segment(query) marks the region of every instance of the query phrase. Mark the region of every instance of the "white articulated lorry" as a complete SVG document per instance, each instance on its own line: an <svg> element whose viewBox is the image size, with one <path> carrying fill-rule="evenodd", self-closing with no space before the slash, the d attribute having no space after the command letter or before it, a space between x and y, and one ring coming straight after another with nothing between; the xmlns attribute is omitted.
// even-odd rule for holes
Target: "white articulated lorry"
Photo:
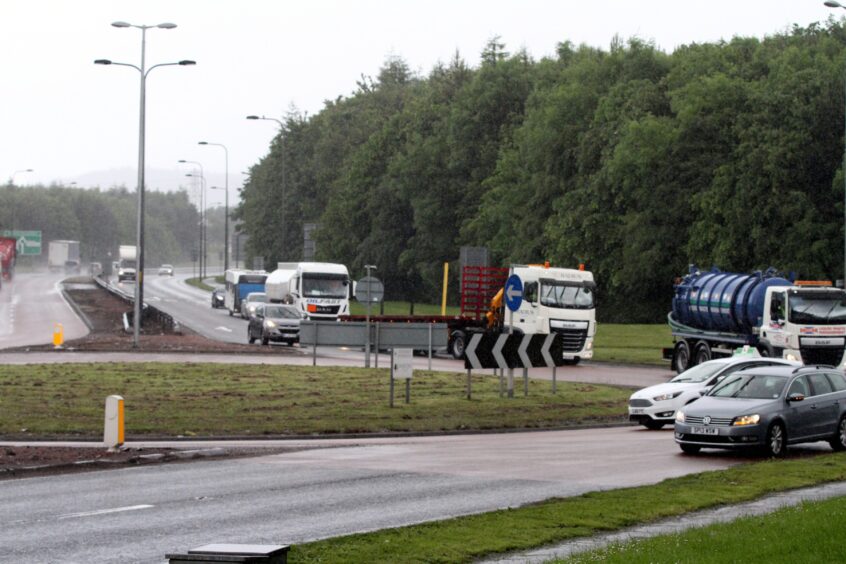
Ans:
<svg viewBox="0 0 846 564"><path fill-rule="evenodd" d="M349 315L349 300L352 294L350 277L347 267L341 264L313 262L299 262L295 263L278 263L277 269L268 275L265 285L265 291L269 302L292 304L310 319L323 320L336 320L340 315Z"/></svg>
<svg viewBox="0 0 846 564"><path fill-rule="evenodd" d="M64 240L54 240L49 242L48 251L48 268L52 271L58 271L73 272L78 271L80 264L80 249L78 241Z"/></svg>

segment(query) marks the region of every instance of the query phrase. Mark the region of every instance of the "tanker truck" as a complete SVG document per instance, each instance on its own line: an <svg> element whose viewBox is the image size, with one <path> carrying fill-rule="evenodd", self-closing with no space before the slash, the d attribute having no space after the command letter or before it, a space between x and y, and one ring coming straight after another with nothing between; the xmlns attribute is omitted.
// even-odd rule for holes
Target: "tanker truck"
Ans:
<svg viewBox="0 0 846 564"><path fill-rule="evenodd" d="M731 356L737 348L745 346L756 349L761 356L783 358L810 364L822 364L843 367L846 344L846 290L832 287L829 281L797 281L785 278L772 268L747 274L721 272L718 268L703 272L693 264L688 274L675 285L671 311L668 315L668 321L674 340L673 349L664 349L664 357L671 360L673 369L680 373L697 364L719 357Z"/></svg>

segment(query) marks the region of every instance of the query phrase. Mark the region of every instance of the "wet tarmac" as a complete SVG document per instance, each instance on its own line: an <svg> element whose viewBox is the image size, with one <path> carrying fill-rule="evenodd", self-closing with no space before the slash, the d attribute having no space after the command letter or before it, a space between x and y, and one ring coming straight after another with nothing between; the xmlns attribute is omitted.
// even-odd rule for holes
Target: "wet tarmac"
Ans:
<svg viewBox="0 0 846 564"><path fill-rule="evenodd" d="M696 512L645 525L634 527L611 533L576 539L553 546L520 553L514 553L480 561L485 564L532 564L567 558L575 554L600 549L610 545L641 539L681 532L691 528L730 522L742 517L763 515L771 513L785 507L797 505L806 501L820 501L846 495L846 482L836 482L815 487L783 492L745 503Z"/></svg>

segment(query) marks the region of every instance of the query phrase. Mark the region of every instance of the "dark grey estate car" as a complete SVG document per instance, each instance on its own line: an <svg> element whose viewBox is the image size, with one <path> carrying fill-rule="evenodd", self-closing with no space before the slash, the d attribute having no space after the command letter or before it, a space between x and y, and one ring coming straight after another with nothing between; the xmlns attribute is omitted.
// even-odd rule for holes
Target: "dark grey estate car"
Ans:
<svg viewBox="0 0 846 564"><path fill-rule="evenodd" d="M304 315L294 306L278 304L263 304L259 303L256 308L254 315L250 318L248 325L248 340L251 345L258 338L263 345L268 345L270 341L286 342L292 344L299 341L300 322Z"/></svg>
<svg viewBox="0 0 846 564"><path fill-rule="evenodd" d="M827 440L834 450L846 450L846 380L843 373L833 367L771 367L753 368L737 372L728 377L705 396L677 411L675 426L675 439L685 453L692 454L703 448L723 448L758 447L771 456L783 456L788 444Z"/></svg>

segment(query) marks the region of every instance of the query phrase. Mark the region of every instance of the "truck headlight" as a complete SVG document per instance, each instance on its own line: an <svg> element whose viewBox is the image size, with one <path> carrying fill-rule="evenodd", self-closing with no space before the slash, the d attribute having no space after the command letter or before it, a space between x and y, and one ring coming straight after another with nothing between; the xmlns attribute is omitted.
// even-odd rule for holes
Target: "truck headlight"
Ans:
<svg viewBox="0 0 846 564"><path fill-rule="evenodd" d="M757 414L752 414L736 417L732 422L732 426L741 426L754 425L758 424L760 420L760 416Z"/></svg>
<svg viewBox="0 0 846 564"><path fill-rule="evenodd" d="M675 421L679 423L684 423L685 421L685 415L683 411L682 410L678 410L675 417Z"/></svg>
<svg viewBox="0 0 846 564"><path fill-rule="evenodd" d="M653 397L653 401L667 401L675 398L682 394L682 390L674 393L668 393Z"/></svg>
<svg viewBox="0 0 846 564"><path fill-rule="evenodd" d="M786 360L798 362L800 359L796 354L792 353L788 353L785 357Z"/></svg>

